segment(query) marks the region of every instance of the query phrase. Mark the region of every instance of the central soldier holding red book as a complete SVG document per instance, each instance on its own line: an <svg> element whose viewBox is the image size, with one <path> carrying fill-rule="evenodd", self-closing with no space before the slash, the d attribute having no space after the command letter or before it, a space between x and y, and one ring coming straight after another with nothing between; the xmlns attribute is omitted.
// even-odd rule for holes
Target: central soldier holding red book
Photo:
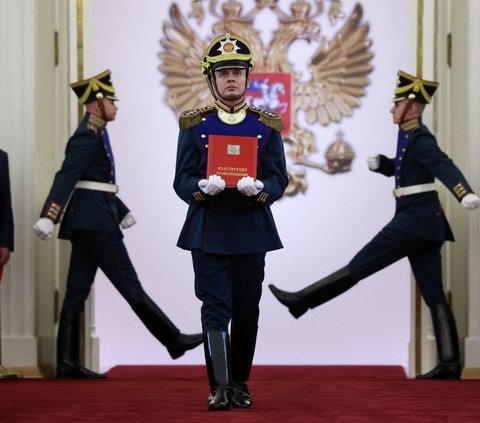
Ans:
<svg viewBox="0 0 480 423"><path fill-rule="evenodd" d="M191 251L195 276L195 294L202 302L201 317L205 346L205 356L210 387L209 410L229 410L232 406L236 408L251 408L252 398L247 385L254 356L266 253L283 247L278 234L270 206L284 195L288 180L281 132L283 128L282 119L278 114L249 107L244 99L253 62L253 52L247 41L236 35L227 33L215 39L204 52L201 62L202 70L215 101L214 105L181 113L174 186L177 195L188 204L188 213L176 246Z"/></svg>

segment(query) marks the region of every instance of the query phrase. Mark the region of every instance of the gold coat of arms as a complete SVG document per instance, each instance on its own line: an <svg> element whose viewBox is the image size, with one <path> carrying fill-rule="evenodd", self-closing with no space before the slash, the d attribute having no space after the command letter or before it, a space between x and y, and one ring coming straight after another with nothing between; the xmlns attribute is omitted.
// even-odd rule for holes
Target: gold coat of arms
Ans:
<svg viewBox="0 0 480 423"><path fill-rule="evenodd" d="M354 109L361 106L360 97L365 96L370 81L368 75L373 71L371 46L373 42L368 38L369 26L363 19L363 8L358 2L349 13L345 11L341 0L294 0L287 11L282 10L278 0L255 0L250 11L244 11L243 3L236 0L192 0L188 11L184 14L176 3L172 2L169 11L170 20L163 23L164 38L160 40L162 49L160 71L163 75L162 83L166 86L165 101L177 116L185 109L196 109L213 103L213 99L202 74L200 64L201 55L212 39L222 33L234 33L249 40L254 51L254 66L246 99L249 105L262 109L271 110L281 114L286 128L282 133L286 148L290 184L285 194L292 195L308 190L307 169L319 169L331 175L349 171L355 156L353 148L345 139L342 130L337 131L337 139L326 148L325 163L319 163L311 158L318 150L316 136L309 127L341 122L345 117L352 117ZM264 16L267 10L277 24L268 43L263 41L261 31L255 25L260 15ZM297 40L304 40L315 47L310 57L290 58L289 53ZM193 25L204 26L205 17L213 18L210 34L202 39ZM307 75L295 69L295 60L306 60ZM329 37L322 35L322 22L333 28L333 35Z"/></svg>

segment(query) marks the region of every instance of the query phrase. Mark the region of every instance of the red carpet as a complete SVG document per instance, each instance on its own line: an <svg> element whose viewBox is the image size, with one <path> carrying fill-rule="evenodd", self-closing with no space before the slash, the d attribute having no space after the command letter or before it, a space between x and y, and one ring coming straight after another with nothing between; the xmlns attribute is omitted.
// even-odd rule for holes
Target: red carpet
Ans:
<svg viewBox="0 0 480 423"><path fill-rule="evenodd" d="M208 386L204 366L118 366L108 372L108 379L100 381L59 381L52 379L0 380L0 422L50 422L101 422L275 422L376 423L461 423L480 422L480 381L420 381L407 379L401 367L384 366L256 366L253 370L250 386L254 399L254 408L250 410L234 410L227 412L207 412L206 405Z"/></svg>

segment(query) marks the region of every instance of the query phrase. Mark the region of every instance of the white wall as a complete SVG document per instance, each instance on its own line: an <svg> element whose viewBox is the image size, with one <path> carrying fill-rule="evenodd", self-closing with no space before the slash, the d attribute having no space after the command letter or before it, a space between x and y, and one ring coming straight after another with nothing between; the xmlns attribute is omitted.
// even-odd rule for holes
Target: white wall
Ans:
<svg viewBox="0 0 480 423"><path fill-rule="evenodd" d="M305 194L285 198L272 207L285 249L268 254L264 295L262 299L259 337L255 360L256 364L398 364L407 367L410 317L409 302L410 280L408 262L404 260L365 280L343 296L307 314L297 321L275 300L266 286L269 282L288 290L298 289L343 266L393 216L394 202L391 192L393 181L368 171L365 161L369 154L380 152L393 157L396 144L396 129L389 114L398 69L415 73L412 55L415 1L389 2L382 0L363 1L364 20L370 22L370 36L373 40L374 66L367 96L361 99L362 106L339 124L309 127L317 135L318 154L311 158L322 163L326 147L335 140L335 134L340 128L357 154L351 172L334 176L308 168L309 188ZM137 2L126 0L102 0L93 4L93 67L86 71L86 77L110 68L120 101L117 121L108 126L114 149L121 197L135 214L139 224L125 232L125 241L145 289L184 332L200 331L200 303L194 296L190 254L175 246L188 207L176 197L172 187L178 126L176 116L163 101L164 88L158 66L163 21L168 20L170 1L144 0ZM203 352L200 347L173 363L165 350L143 327L126 303L100 273L95 284L97 332L100 338L100 366L104 370L118 364L203 364ZM277 18L265 11L262 15L262 35L269 40L268 28L276 26ZM322 25L322 34L331 38L341 25L331 28L325 14L316 20ZM211 16L203 28L197 28L201 39L211 39ZM305 58L297 67L304 70L313 49L305 45L305 53L294 56ZM177 1L185 17L190 10L190 0ZM345 0L343 4L347 16L351 14L355 1ZM279 0L280 7L288 12L291 1ZM242 1L246 12L254 1Z"/></svg>

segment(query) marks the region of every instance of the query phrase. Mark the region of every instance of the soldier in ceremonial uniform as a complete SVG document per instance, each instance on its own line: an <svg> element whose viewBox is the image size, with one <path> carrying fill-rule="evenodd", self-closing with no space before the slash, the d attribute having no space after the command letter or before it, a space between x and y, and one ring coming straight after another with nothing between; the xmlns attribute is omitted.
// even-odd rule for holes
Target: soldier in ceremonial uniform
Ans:
<svg viewBox="0 0 480 423"><path fill-rule="evenodd" d="M306 312L334 298L351 288L359 281L407 256L423 298L431 311L438 355L438 364L432 371L417 377L424 379L459 379L461 374L459 345L454 315L443 291L441 261L441 248L444 241L454 241L453 235L440 204L434 181L436 177L447 187L465 209L476 209L480 204L480 200L475 194L462 173L439 147L435 138L422 122L421 117L426 104L430 103L438 84L399 71L392 110L393 122L399 126L396 158L388 158L380 154L367 159L370 170L395 178L395 189L396 209L394 217L374 238L361 249L345 267L297 292L290 293L279 289L273 285L269 286L276 298L289 309L291 314L297 318Z"/></svg>
<svg viewBox="0 0 480 423"><path fill-rule="evenodd" d="M107 70L98 75L71 85L81 105L85 105L86 112L84 118L66 146L65 158L60 170L56 174L52 186L41 213L41 218L34 224L34 231L43 241L50 238L55 224L61 222L59 238L70 240L72 247L66 292L61 312L57 340L57 378L76 378L97 379L106 377L83 367L79 361L81 313L98 269L106 275L148 329L167 349L172 358L178 358L188 350L200 345L203 340L202 334L186 335L181 333L145 292L138 278L123 241L123 237L120 227L125 230L137 222L127 207L116 194L119 188L115 183L115 168L113 155L106 126L108 122L115 120L117 108L115 90L111 82L111 71Z"/></svg>
<svg viewBox="0 0 480 423"><path fill-rule="evenodd" d="M187 216L176 246L191 251L195 276L195 294L202 301L201 316L205 354L211 393L208 399L208 409L213 410L227 410L231 408L251 408L252 398L247 385L254 355L266 252L282 248L270 207L274 202L282 197L288 183L283 143L280 133L283 127L279 114L248 107L244 98L253 61L252 51L247 41L238 36L228 33L215 39L204 52L201 62L202 70L215 101L214 106L185 112L181 115L174 186L177 195L189 205ZM257 167L255 177L246 174L232 187L226 187L225 180L218 174L207 175L208 144L210 135L254 137L257 149ZM227 327L231 321L231 335Z"/></svg>

